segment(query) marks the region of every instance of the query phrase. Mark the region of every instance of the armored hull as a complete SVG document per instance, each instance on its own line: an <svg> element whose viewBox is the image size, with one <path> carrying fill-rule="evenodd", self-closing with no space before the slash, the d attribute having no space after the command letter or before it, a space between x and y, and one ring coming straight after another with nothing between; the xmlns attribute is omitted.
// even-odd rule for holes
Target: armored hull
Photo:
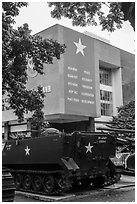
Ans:
<svg viewBox="0 0 137 204"><path fill-rule="evenodd" d="M18 140L10 140L6 142L3 151L3 166L10 168L12 173L14 177L15 183L17 189L22 189L28 191L37 191L46 194L51 194L60 193L69 189L75 184L79 182L83 184L91 184L98 186L103 185L107 182L116 182L117 178L119 174L118 170L111 160L111 158L115 157L116 143L115 139L110 135L105 133L87 132L74 132L70 134L60 133L51 133L47 135L35 138L24 139Z"/></svg>

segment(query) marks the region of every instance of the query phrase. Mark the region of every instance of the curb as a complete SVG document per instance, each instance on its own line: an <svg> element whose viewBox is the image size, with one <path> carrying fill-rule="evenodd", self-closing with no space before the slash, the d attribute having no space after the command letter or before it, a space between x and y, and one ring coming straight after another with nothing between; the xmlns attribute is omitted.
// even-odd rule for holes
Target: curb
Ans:
<svg viewBox="0 0 137 204"><path fill-rule="evenodd" d="M134 176L135 176L135 172L133 171L124 170L126 171L122 172L123 175Z"/></svg>
<svg viewBox="0 0 137 204"><path fill-rule="evenodd" d="M107 187L103 188L105 189L112 190L110 189L114 190L112 189L118 189L130 187L135 187L135 184L128 184L126 185L120 185Z"/></svg>
<svg viewBox="0 0 137 204"><path fill-rule="evenodd" d="M23 195L23 196L37 200L48 202L53 202L64 201L65 199L65 201L69 199L70 198L72 198L76 196L74 194L70 195L60 196L61 197L53 196L49 196L36 194L25 192L17 191L16 190L15 195Z"/></svg>

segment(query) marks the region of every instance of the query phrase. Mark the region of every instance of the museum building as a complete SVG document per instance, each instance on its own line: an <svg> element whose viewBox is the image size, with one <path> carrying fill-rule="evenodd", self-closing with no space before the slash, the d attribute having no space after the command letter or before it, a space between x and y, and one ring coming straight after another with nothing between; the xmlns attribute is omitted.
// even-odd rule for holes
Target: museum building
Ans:
<svg viewBox="0 0 137 204"><path fill-rule="evenodd" d="M53 64L44 64L44 74L42 75L38 74L36 70L33 70L33 65L31 61L28 62L28 69L27 67L28 78L27 89L36 89L39 85L43 87L43 90L46 94L44 105L45 120L49 122L54 127L67 132L78 130L95 130L107 122L111 121L112 117L117 115L117 108L133 99L135 95L135 55L113 46L108 41L93 35L89 32L81 33L57 24L38 33L44 40L44 38L56 40L60 43L66 45L65 53L61 55L61 59L59 60L54 59ZM31 128L28 122L32 114L25 115L25 119L23 123L18 123L17 119L12 110L9 109L6 98L3 98L2 130L4 139L11 132L23 132Z"/></svg>

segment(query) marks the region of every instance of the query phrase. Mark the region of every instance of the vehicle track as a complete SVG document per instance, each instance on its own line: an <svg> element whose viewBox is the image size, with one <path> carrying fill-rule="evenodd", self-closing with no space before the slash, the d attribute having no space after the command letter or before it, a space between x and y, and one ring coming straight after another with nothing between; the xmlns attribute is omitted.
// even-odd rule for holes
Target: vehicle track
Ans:
<svg viewBox="0 0 137 204"><path fill-rule="evenodd" d="M92 187L85 187L87 188L80 186L82 187L73 188L67 193L65 193L59 196L53 196L55 195L50 196L38 194L35 194L30 192L20 191L16 191L16 194L20 194L25 196L28 197L33 198L37 200L46 201L57 201L55 202L64 201L68 201L75 198L76 197L80 198L87 197L91 195L97 195L102 192L105 191L114 190L118 189L135 187L135 183L133 182L128 183L130 182L121 183L123 182L118 182L118 183L110 185L111 186L105 186L101 188L95 188L91 186Z"/></svg>

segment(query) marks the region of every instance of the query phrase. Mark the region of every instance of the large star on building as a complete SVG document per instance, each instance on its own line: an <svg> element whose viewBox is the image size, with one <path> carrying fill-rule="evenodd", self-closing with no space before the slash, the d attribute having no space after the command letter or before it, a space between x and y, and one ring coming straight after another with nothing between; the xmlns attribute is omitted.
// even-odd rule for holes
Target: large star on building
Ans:
<svg viewBox="0 0 137 204"><path fill-rule="evenodd" d="M84 56L84 51L83 51L86 47L86 46L82 44L81 39L82 38L79 38L79 42L78 43L74 42L74 43L76 46L77 47L76 54L80 53L79 52Z"/></svg>
<svg viewBox="0 0 137 204"><path fill-rule="evenodd" d="M89 146L84 146L87 148L86 153L88 152L92 153L91 149L94 147L90 145L90 141L88 145Z"/></svg>
<svg viewBox="0 0 137 204"><path fill-rule="evenodd" d="M27 146L26 145L25 154L26 155L30 155L29 151L30 151L29 147Z"/></svg>

